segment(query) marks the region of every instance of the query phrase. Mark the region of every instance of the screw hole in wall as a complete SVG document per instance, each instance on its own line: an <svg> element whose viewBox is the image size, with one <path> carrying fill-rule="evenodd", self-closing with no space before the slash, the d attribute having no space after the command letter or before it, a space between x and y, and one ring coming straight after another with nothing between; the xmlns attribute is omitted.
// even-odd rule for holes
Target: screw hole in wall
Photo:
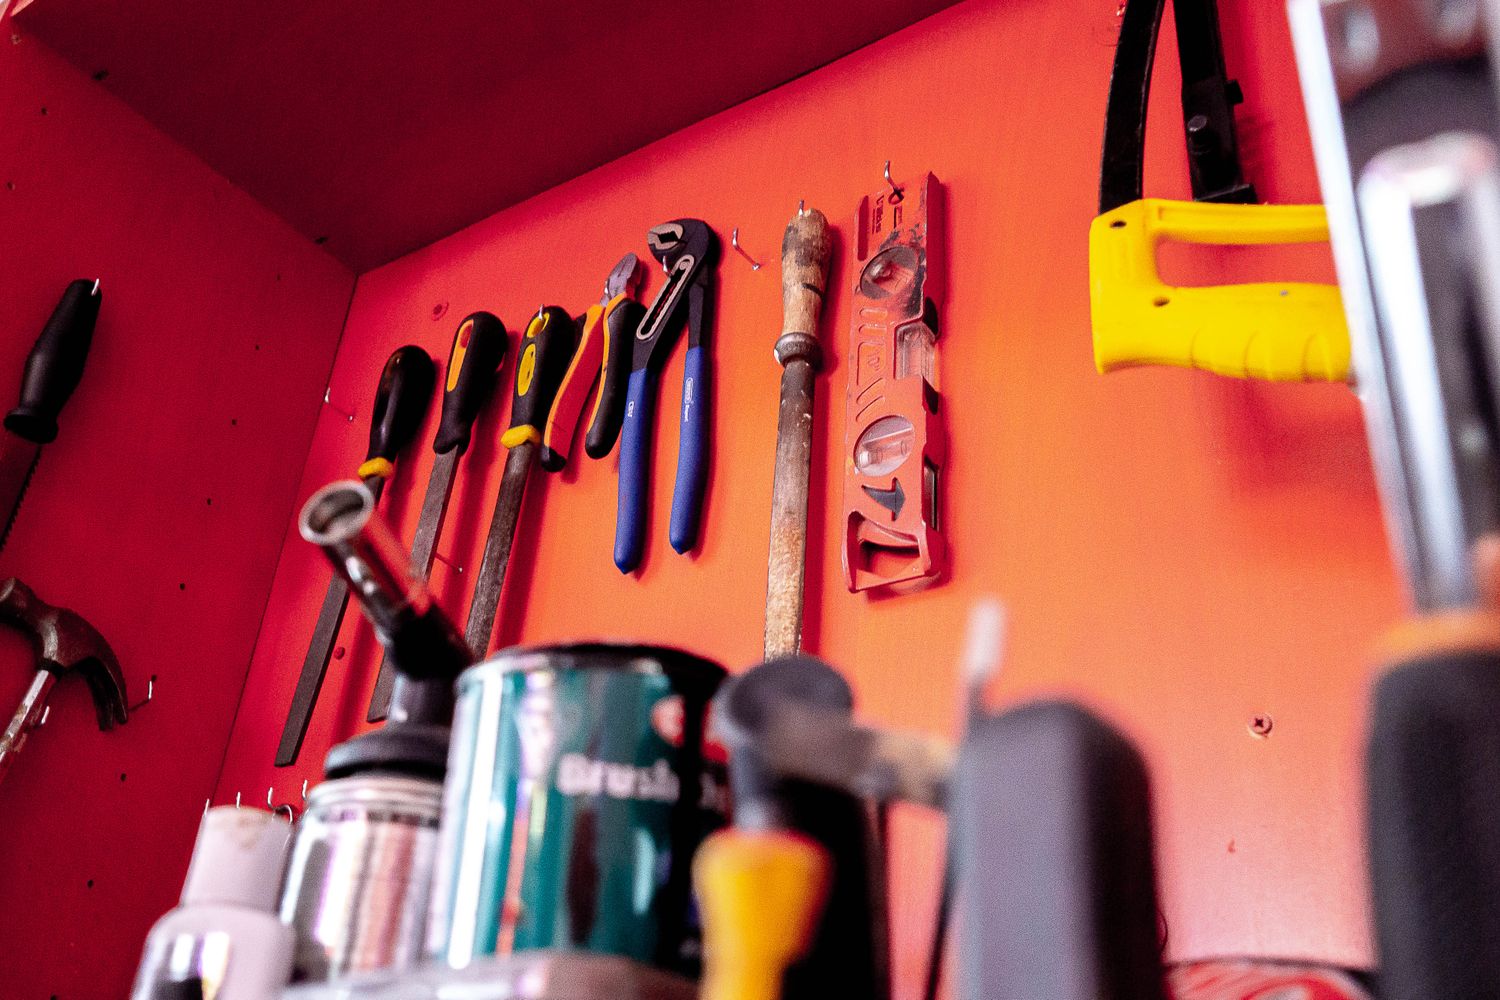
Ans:
<svg viewBox="0 0 1500 1000"><path fill-rule="evenodd" d="M8 191L14 191L16 188L15 182L9 180L5 182L5 186Z"/></svg>
<svg viewBox="0 0 1500 1000"><path fill-rule="evenodd" d="M93 879L88 879L86 882L86 888L92 889L95 883Z"/></svg>
<svg viewBox="0 0 1500 1000"><path fill-rule="evenodd" d="M127 775L125 772L121 772L119 776L120 782L124 783L127 779Z"/></svg>
<svg viewBox="0 0 1500 1000"><path fill-rule="evenodd" d="M179 591L186 591L186 583L182 581L179 585Z"/></svg>
<svg viewBox="0 0 1500 1000"><path fill-rule="evenodd" d="M92 75L92 79L97 82L102 82L109 77L109 70L105 69L96 70Z"/></svg>
<svg viewBox="0 0 1500 1000"><path fill-rule="evenodd" d="M42 106L39 113L43 116L47 116L49 114L47 106Z"/></svg>
<svg viewBox="0 0 1500 1000"><path fill-rule="evenodd" d="M314 238L313 242L318 246L325 245L328 241L329 237L325 235Z"/></svg>
<svg viewBox="0 0 1500 1000"><path fill-rule="evenodd" d="M237 422L238 424L237 418L231 418L230 422L232 426L237 426Z"/></svg>

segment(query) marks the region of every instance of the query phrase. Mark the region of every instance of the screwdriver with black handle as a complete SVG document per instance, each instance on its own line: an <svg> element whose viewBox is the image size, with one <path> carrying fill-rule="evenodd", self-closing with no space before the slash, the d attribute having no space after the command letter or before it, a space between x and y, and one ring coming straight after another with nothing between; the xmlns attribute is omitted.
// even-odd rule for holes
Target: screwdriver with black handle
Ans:
<svg viewBox="0 0 1500 1000"><path fill-rule="evenodd" d="M423 582L429 577L437 540L445 516L459 461L470 443L474 422L493 390L508 346L508 334L500 319L490 313L482 311L467 315L458 328L449 357L439 427L432 447L436 453L412 548L412 566ZM387 657L383 657L367 714L367 722L385 719L396 679ZM434 692L434 697L442 697L446 692Z"/></svg>
<svg viewBox="0 0 1500 1000"><path fill-rule="evenodd" d="M578 343L578 328L567 310L556 306L545 306L533 317L520 341L509 429L502 435L501 442L509 451L470 607L464 636L476 658L483 658L488 652L521 506L533 461L543 438L543 430Z"/></svg>
<svg viewBox="0 0 1500 1000"><path fill-rule="evenodd" d="M384 366L375 396L368 452L357 473L378 503L385 484L395 473L395 458L413 442L428 410L436 380L436 366L428 353L416 345L406 345L393 352ZM348 604L349 590L344 580L336 575L329 585L291 703L275 758L275 767L288 767L297 761Z"/></svg>

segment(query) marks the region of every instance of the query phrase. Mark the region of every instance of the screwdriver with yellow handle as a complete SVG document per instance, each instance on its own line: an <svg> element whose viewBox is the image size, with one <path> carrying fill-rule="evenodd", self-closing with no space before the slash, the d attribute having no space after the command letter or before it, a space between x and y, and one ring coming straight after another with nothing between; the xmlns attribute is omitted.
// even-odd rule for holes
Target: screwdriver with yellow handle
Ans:
<svg viewBox="0 0 1500 1000"><path fill-rule="evenodd" d="M501 436L501 443L509 450L471 603L464 636L476 658L483 658L488 652L520 510L534 456L543 439L543 427L574 352L578 331L570 313L559 306L545 306L531 319L519 343L510 428Z"/></svg>
<svg viewBox="0 0 1500 1000"><path fill-rule="evenodd" d="M825 849L814 839L790 831L729 828L715 833L704 842L694 860L693 873L704 935L704 964L700 1000L781 1000L784 972L808 952L826 901L832 865Z"/></svg>

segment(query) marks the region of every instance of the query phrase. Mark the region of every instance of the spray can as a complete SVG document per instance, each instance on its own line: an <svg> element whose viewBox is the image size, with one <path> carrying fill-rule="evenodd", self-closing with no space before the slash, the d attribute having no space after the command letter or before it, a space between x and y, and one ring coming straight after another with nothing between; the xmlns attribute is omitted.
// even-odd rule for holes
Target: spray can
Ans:
<svg viewBox="0 0 1500 1000"><path fill-rule="evenodd" d="M720 666L682 651L657 647L589 644L504 652L464 672L459 679L428 943L430 953L451 968L462 968L481 956L541 948L584 951L625 957L671 972L696 975L700 955L699 928L691 897L690 858L703 838L726 822L722 757L705 751L706 710L725 673Z"/></svg>
<svg viewBox="0 0 1500 1000"><path fill-rule="evenodd" d="M266 810L225 806L205 811L178 907L165 915L150 931L131 996L132 1000L164 1000L185 996L210 996L226 1000L261 1000L276 995L289 979L293 946L292 932L275 915L276 899L291 839L291 826Z"/></svg>

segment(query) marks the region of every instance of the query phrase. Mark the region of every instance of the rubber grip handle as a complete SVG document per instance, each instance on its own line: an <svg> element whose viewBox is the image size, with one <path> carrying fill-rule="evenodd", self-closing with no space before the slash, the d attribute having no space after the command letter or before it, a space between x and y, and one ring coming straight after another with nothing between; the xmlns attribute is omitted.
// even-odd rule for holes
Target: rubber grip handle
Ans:
<svg viewBox="0 0 1500 1000"><path fill-rule="evenodd" d="M1168 286L1158 275L1156 248L1165 240L1197 244L1258 245L1319 242L1328 240L1327 217L1321 205L1234 205L1140 199L1097 217L1090 227L1090 279L1095 358L1099 372L1146 365L1191 367L1233 377L1280 381L1347 381L1350 373L1350 344L1340 295L1337 286L1294 282L1191 287Z"/></svg>
<svg viewBox="0 0 1500 1000"><path fill-rule="evenodd" d="M436 367L430 355L417 345L405 345L393 351L384 366L376 393L366 463L379 459L388 464L415 439L429 406L436 380Z"/></svg>
<svg viewBox="0 0 1500 1000"><path fill-rule="evenodd" d="M543 427L578 343L578 328L569 312L558 306L546 306L529 322L520 342L509 429L502 435L502 444L509 448L525 442L540 443Z"/></svg>
<svg viewBox="0 0 1500 1000"><path fill-rule="evenodd" d="M702 346L691 346L685 356L678 462L669 532L670 543L677 553L686 553L696 545L699 534L702 507L706 488L710 446L710 402L709 355Z"/></svg>
<svg viewBox="0 0 1500 1000"><path fill-rule="evenodd" d="M539 462L544 469L555 473L565 467L572 438L589 391L600 370L604 353L603 305L591 305L577 323L580 334L577 348L562 379L543 430Z"/></svg>
<svg viewBox="0 0 1500 1000"><path fill-rule="evenodd" d="M627 383L630 371L633 337L646 312L644 305L623 295L617 296L604 310L604 357L599 389L585 440L585 452L592 459L602 459L611 452L619 435L625 409Z"/></svg>
<svg viewBox="0 0 1500 1000"><path fill-rule="evenodd" d="M473 424L495 386L497 373L504 359L508 344L508 335L503 323L491 313L481 311L470 314L462 321L456 333L448 363L440 424L433 446L435 453L444 454L455 449L462 455L470 443Z"/></svg>
<svg viewBox="0 0 1500 1000"><path fill-rule="evenodd" d="M58 432L57 420L63 407L80 382L96 324L102 298L93 279L78 279L70 283L27 357L18 406L11 410L4 419L5 429L37 445L54 441Z"/></svg>
<svg viewBox="0 0 1500 1000"><path fill-rule="evenodd" d="M628 380L627 397L620 440L616 536L614 554L615 565L623 573L631 573L639 564L643 553L646 515L648 502L650 451L650 426L653 406L652 385L647 369L643 368L631 372Z"/></svg>

